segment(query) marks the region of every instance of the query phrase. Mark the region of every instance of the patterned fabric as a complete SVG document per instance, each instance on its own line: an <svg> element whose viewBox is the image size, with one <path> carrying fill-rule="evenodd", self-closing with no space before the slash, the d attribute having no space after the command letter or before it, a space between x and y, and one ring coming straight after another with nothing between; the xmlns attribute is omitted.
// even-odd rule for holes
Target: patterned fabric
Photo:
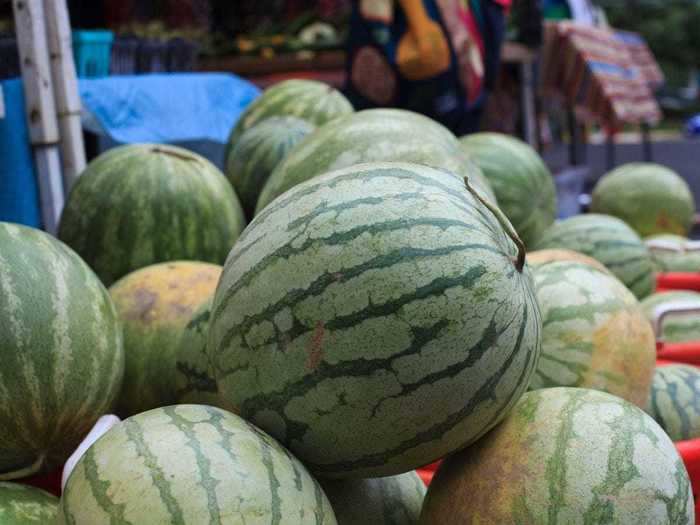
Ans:
<svg viewBox="0 0 700 525"><path fill-rule="evenodd" d="M619 128L623 123L657 123L661 116L661 112L652 91L663 80L650 52L644 55L639 49L641 37L632 38L629 34L621 35L610 30L578 25L572 22L546 23L543 59L543 85L546 94L563 98L566 103L574 108L578 118L599 123L613 129ZM633 39L635 49L630 50L630 43Z"/></svg>
<svg viewBox="0 0 700 525"><path fill-rule="evenodd" d="M356 0L353 4L348 55L348 95L356 107L395 106L423 113L443 123L459 134L476 130L479 114L485 99L485 87L496 73L503 35L504 11L500 4L490 0L425 0L405 1L383 0ZM420 45L427 46L433 57L430 61L421 60L421 54L427 50ZM429 41L419 42L415 36L419 34L431 34ZM420 11L407 16L402 6ZM409 21L419 21L420 28L410 26Z"/></svg>

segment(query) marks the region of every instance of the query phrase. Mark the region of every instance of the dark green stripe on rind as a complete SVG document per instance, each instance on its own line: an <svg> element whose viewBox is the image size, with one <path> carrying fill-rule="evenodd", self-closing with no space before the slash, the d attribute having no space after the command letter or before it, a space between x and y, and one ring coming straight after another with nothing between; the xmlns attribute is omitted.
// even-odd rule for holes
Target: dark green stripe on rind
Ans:
<svg viewBox="0 0 700 525"><path fill-rule="evenodd" d="M169 482L166 477L163 468L160 464L158 456L153 453L149 448L149 444L145 439L144 432L139 423L133 420L127 420L123 423L125 433L135 448L138 455L144 462L149 474L152 483L156 486L162 502L166 508L169 514L169 520L174 525L184 525L185 523L182 509L180 503L175 497ZM200 479L204 480L206 476L201 471L203 464L198 461L197 468ZM175 425L181 431L183 430L179 425Z"/></svg>

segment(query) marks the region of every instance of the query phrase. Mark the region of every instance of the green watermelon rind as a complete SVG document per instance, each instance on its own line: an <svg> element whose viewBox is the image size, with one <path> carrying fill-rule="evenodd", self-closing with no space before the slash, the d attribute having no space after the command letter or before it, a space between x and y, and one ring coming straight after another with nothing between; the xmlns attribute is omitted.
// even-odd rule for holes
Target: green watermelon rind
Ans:
<svg viewBox="0 0 700 525"><path fill-rule="evenodd" d="M695 211L695 201L689 186L678 174L666 167L651 163L631 163L622 166L604 175L597 183L591 195L591 208L593 212L612 215L624 220L643 237L664 233L687 235L693 223Z"/></svg>
<svg viewBox="0 0 700 525"><path fill-rule="evenodd" d="M492 187L499 205L513 225L526 246L533 246L539 239L547 228L555 221L557 213L557 197L555 184L551 173L537 152L527 144L513 137L497 133L475 133L459 139L461 146L477 164Z"/></svg>
<svg viewBox="0 0 700 525"><path fill-rule="evenodd" d="M0 222L0 359L0 479L23 477L60 467L100 416L111 411L121 387L124 371L124 357L122 328L114 305L107 291L93 272L68 246L42 231L14 224Z"/></svg>
<svg viewBox="0 0 700 525"><path fill-rule="evenodd" d="M269 436L234 414L206 405L177 405L151 410L129 418L114 426L94 443L79 460L66 483L59 512L66 523L266 523L282 525L292 516L298 525L335 525L336 521L331 507L321 487L301 463Z"/></svg>
<svg viewBox="0 0 700 525"><path fill-rule="evenodd" d="M597 260L603 264L635 294L638 299L642 299L652 293L655 288L655 278L653 264L648 250L637 233L620 219L611 216L598 214L585 214L555 222L545 233L533 248L534 250L555 249L567 249L577 251Z"/></svg>
<svg viewBox="0 0 700 525"><path fill-rule="evenodd" d="M466 191L464 182L444 172L416 164L380 163L358 165L311 179L276 199L256 217L229 255L215 298L207 343L220 393L244 416L284 443L313 470L325 477L374 477L402 473L434 460L474 440L493 427L526 387L539 352L540 320L528 269L519 275L514 262L518 250L493 213ZM358 420L345 412L343 397L332 394L344 384L359 398L347 410L370 410ZM366 431L343 436L339 430L349 423ZM442 396L448 399L437 408L432 401ZM383 396L384 388L395 393Z"/></svg>
<svg viewBox="0 0 700 525"><path fill-rule="evenodd" d="M71 190L61 217L58 236L82 257L107 286L134 270L157 263L178 260L196 260L221 264L246 224L241 206L230 184L222 173L206 159L185 149L165 145L138 144L117 147L101 155L90 163Z"/></svg>

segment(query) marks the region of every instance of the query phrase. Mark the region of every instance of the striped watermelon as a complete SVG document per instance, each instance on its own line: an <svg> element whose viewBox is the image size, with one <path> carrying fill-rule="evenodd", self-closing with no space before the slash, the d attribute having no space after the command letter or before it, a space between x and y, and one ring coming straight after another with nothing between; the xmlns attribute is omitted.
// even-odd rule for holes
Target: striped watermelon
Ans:
<svg viewBox="0 0 700 525"><path fill-rule="evenodd" d="M322 480L321 484L332 506L339 525L417 525L426 491L426 486L415 471L399 475L381 478L338 480Z"/></svg>
<svg viewBox="0 0 700 525"><path fill-rule="evenodd" d="M429 167L400 163L379 163L354 166L303 183L273 202L251 224L229 255L215 298L210 324L208 346L220 393L248 419L284 443L314 471L327 477L374 477L402 473L428 463L479 438L505 415L527 386L540 349L540 317L528 271L524 267L524 249L504 217L491 205L485 206L457 179Z"/></svg>
<svg viewBox="0 0 700 525"><path fill-rule="evenodd" d="M694 525L693 497L687 471L672 441L652 419L637 407L609 394L585 389L557 388L530 392L524 395L506 420L476 445L450 457L442 463L428 490L421 517L421 525L461 525L467 523L502 524L653 524Z"/></svg>
<svg viewBox="0 0 700 525"><path fill-rule="evenodd" d="M687 183L676 173L670 169L660 165L651 163L631 163L620 167L603 176L597 183L591 196L591 210L597 213L607 214L618 217L626 222L643 237L655 234L666 233L686 235L692 226L695 212L695 203L693 195Z"/></svg>
<svg viewBox="0 0 700 525"><path fill-rule="evenodd" d="M225 163L227 177L233 185L247 215L252 217L261 190L273 170L299 142L315 129L313 125L304 120L294 117L286 116L284 117L270 117L259 122L240 135L240 139L236 143L229 151Z"/></svg>
<svg viewBox="0 0 700 525"><path fill-rule="evenodd" d="M652 293L655 287L655 280L653 267L649 253L641 239L629 226L619 219L606 215L589 214L576 216L557 222L548 229L534 248L535 250L550 249L568 249L578 251L595 259L602 263L632 291L637 297L641 299Z"/></svg>
<svg viewBox="0 0 700 525"><path fill-rule="evenodd" d="M535 150L527 144L515 138L497 133L477 133L460 138L461 146L478 165L492 186L501 209L510 220L526 246L533 246L548 227L554 222L557 212L557 198L554 180L549 170Z"/></svg>
<svg viewBox="0 0 700 525"><path fill-rule="evenodd" d="M299 79L292 79L275 84L264 91L262 95L250 105L246 109L237 122L229 137L225 157L228 158L230 149L236 145L243 133L265 118L276 116L291 116L300 118L316 126L320 126L335 119L349 114L354 111L352 106L342 93L327 84L311 80Z"/></svg>
<svg viewBox="0 0 700 525"><path fill-rule="evenodd" d="M107 292L90 268L67 246L41 231L0 221L0 480L14 479L53 469L61 465L101 415L111 409L121 386L124 369L122 330L113 304Z"/></svg>
<svg viewBox="0 0 700 525"><path fill-rule="evenodd" d="M332 509L320 486L297 459L267 435L235 415L216 408L200 405L176 405L141 413L114 426L88 449L68 478L59 510L66 524L91 525L100 523L167 524L243 523L332 525L336 523Z"/></svg>
<svg viewBox="0 0 700 525"><path fill-rule="evenodd" d="M700 272L700 251L691 245L690 239L676 235L663 234L646 237L645 242L649 251L656 271L659 272Z"/></svg>
<svg viewBox="0 0 700 525"><path fill-rule="evenodd" d="M609 392L642 407L646 406L655 365L656 351L654 334L635 297L623 284L608 272L578 261L554 261L533 267L535 288L543 319L542 354L530 384L531 389L565 386L570 387L585 387Z"/></svg>
<svg viewBox="0 0 700 525"><path fill-rule="evenodd" d="M677 441L700 438L700 369L693 366L678 364L671 364L656 368L647 412L652 416L673 440Z"/></svg>
<svg viewBox="0 0 700 525"><path fill-rule="evenodd" d="M527 253L527 263L533 266L538 266L552 262L564 261L573 262L579 262L594 267L599 270L606 273L612 274L605 266L595 259L578 252L570 250L562 250L553 249L549 250L541 250Z"/></svg>
<svg viewBox="0 0 700 525"><path fill-rule="evenodd" d="M177 368L175 380L177 399L178 403L186 403L207 404L215 406L221 406L225 403L219 398L215 376L207 351L208 330L211 313L213 295L193 313L180 338L177 348Z"/></svg>
<svg viewBox="0 0 700 525"><path fill-rule="evenodd" d="M311 135L290 154L274 171L263 189L257 204L256 214L275 198L296 185L324 173L362 163L380 161L395 161L416 163L441 168L456 174L461 178L468 176L473 184L495 202L492 191L478 168L460 149L458 140L447 128L423 115L407 111L394 109L373 109L359 112L327 124Z"/></svg>
<svg viewBox="0 0 700 525"><path fill-rule="evenodd" d="M641 303L643 310L650 321L654 321L656 309L661 306L674 305L685 307L698 308L699 313L672 314L664 319L661 336L665 342L679 342L700 341L700 293L689 291L673 291L675 292L657 293L645 298Z"/></svg>
<svg viewBox="0 0 700 525"><path fill-rule="evenodd" d="M70 194L60 222L59 238L77 251L107 285L136 269L160 262L175 260L199 260L221 264L245 225L241 207L230 185L218 169L202 157L184 149L163 145L143 144L124 146L110 150L93 161L77 181Z"/></svg>
<svg viewBox="0 0 700 525"><path fill-rule="evenodd" d="M126 357L126 368L124 383L117 407L117 413L123 418L153 408L175 403L177 399L175 383L178 343L193 312L212 297L222 270L220 266L206 263L179 261L154 265L132 272L117 282L109 289L124 327L124 345Z"/></svg>
<svg viewBox="0 0 700 525"><path fill-rule="evenodd" d="M5 525L29 525L33 524L44 525L53 523L57 513L59 500L55 496L37 488L15 483L0 482L0 524Z"/></svg>

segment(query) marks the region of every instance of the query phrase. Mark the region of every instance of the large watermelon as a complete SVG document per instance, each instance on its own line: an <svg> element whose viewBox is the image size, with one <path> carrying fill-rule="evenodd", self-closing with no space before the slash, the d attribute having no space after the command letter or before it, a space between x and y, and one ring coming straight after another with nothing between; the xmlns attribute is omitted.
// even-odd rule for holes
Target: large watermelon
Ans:
<svg viewBox="0 0 700 525"><path fill-rule="evenodd" d="M52 524L56 517L59 501L56 497L42 490L32 487L15 483L0 482L0 525L29 525L33 524L42 525Z"/></svg>
<svg viewBox="0 0 700 525"><path fill-rule="evenodd" d="M235 146L244 132L260 121L269 117L278 116L291 116L300 118L314 125L319 126L335 119L349 114L354 111L352 105L340 92L329 85L318 81L299 79L292 79L275 84L264 91L261 96L248 106L237 122L229 137L225 157L228 158L230 149Z"/></svg>
<svg viewBox="0 0 700 525"><path fill-rule="evenodd" d="M428 463L473 441L499 422L526 388L540 350L541 321L529 273L524 267L524 250L516 249L514 230L495 207L487 208L465 188L464 182L429 167L400 163L378 163L360 165L330 173L297 186L265 209L251 224L229 255L214 301L208 346L220 393L247 418L283 442L313 470L326 477L373 477L402 473Z"/></svg>
<svg viewBox="0 0 700 525"><path fill-rule="evenodd" d="M567 249L577 251L596 259L603 264L617 277L640 299L652 293L655 287L654 270L648 250L638 235L629 226L619 219L607 215L587 214L573 217L557 222L548 229L534 248L535 250L550 249Z"/></svg>
<svg viewBox="0 0 700 525"><path fill-rule="evenodd" d="M700 438L700 368L693 366L677 364L656 367L649 403L647 411L659 424L674 441Z"/></svg>
<svg viewBox="0 0 700 525"><path fill-rule="evenodd" d="M505 421L474 446L450 457L442 463L428 490L421 518L423 525L504 524L552 525L644 524L691 525L695 524L693 497L687 471L673 443L654 420L637 407L609 394L585 389L557 388L530 392L523 396Z"/></svg>
<svg viewBox="0 0 700 525"><path fill-rule="evenodd" d="M578 261L554 261L535 266L533 270L537 299L541 310L543 322L542 351L537 369L530 383L530 389L564 386L573 387L585 387L609 392L644 408L647 402L655 366L656 350L654 334L635 297L622 283L608 272Z"/></svg>
<svg viewBox="0 0 700 525"><path fill-rule="evenodd" d="M700 252L697 241L694 242L687 238L676 235L666 234L661 234L645 238L645 243L650 253L655 268L657 272L700 272Z"/></svg>
<svg viewBox="0 0 700 525"><path fill-rule="evenodd" d="M656 309L661 306L678 306L684 308L697 308L699 313L684 313L670 314L663 320L661 336L665 342L679 342L700 341L700 293L689 291L674 291L654 294L641 301L641 305L649 321L653 322L656 317Z"/></svg>
<svg viewBox="0 0 700 525"><path fill-rule="evenodd" d="M17 478L60 467L100 416L111 409L121 386L124 369L122 331L114 305L100 281L85 263L63 243L36 229L0 222L0 480Z"/></svg>
<svg viewBox="0 0 700 525"><path fill-rule="evenodd" d="M176 260L198 260L221 264L245 225L241 207L229 183L217 168L201 156L180 148L161 145L144 144L118 147L105 153L90 163L71 191L60 222L59 237L77 251L107 285L136 269L160 262Z"/></svg>
<svg viewBox="0 0 700 525"><path fill-rule="evenodd" d="M476 133L459 139L462 147L481 169L493 188L498 202L503 211L510 220L521 238L527 246L532 246L537 242L547 228L554 222L557 212L557 198L554 180L549 170L535 150L527 144L513 137L497 133Z"/></svg>
<svg viewBox="0 0 700 525"><path fill-rule="evenodd" d="M664 233L687 235L692 225L695 212L695 203L693 195L687 183L675 172L661 165L650 163L630 163L615 169L601 178L596 185L592 193L591 210L595 212L615 216L625 221L642 236Z"/></svg>
<svg viewBox="0 0 700 525"><path fill-rule="evenodd" d="M213 296L193 313L184 330L177 346L177 357L175 382L177 399L178 403L186 403L207 404L215 406L221 406L225 404L219 397L214 373L207 350L208 330Z"/></svg>
<svg viewBox="0 0 700 525"><path fill-rule="evenodd" d="M315 126L300 118L285 116L287 117L271 117L261 121L243 133L233 147L228 151L228 155L225 161L226 173L242 203L244 210L249 217L253 216L258 197L265 183L274 169L289 153L298 143L314 130Z"/></svg>
<svg viewBox="0 0 700 525"><path fill-rule="evenodd" d="M59 509L65 523L75 525L92 525L100 523L128 523L156 525L222 523L298 524L331 525L336 523L332 509L320 486L297 459L267 435L237 416L217 408L200 405L176 405L141 413L114 426L88 449L68 478Z"/></svg>
<svg viewBox="0 0 700 525"><path fill-rule="evenodd" d="M298 184L330 171L367 162L390 161L409 162L444 169L461 177L468 176L473 184L495 202L492 191L479 169L460 148L458 140L447 128L423 115L407 111L394 109L373 109L359 112L327 124L312 134L289 155L274 171L263 189L257 204L257 214L276 197Z"/></svg>
<svg viewBox="0 0 700 525"><path fill-rule="evenodd" d="M220 266L206 263L179 261L148 266L127 275L112 286L110 292L124 326L124 343L126 362L124 382L116 411L122 418L150 409L175 403L177 398L175 381L178 343L193 312L212 297L222 270Z"/></svg>
<svg viewBox="0 0 700 525"><path fill-rule="evenodd" d="M337 480L322 480L321 484L332 506L339 525L417 525L426 491L426 486L415 471L399 475L381 478Z"/></svg>

